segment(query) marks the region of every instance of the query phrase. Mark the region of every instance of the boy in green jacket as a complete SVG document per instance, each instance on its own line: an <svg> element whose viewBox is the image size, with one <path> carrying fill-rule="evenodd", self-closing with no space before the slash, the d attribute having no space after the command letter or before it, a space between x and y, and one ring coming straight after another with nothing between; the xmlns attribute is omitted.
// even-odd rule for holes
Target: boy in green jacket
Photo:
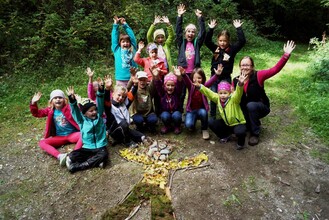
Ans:
<svg viewBox="0 0 329 220"><path fill-rule="evenodd" d="M83 145L81 149L72 151L67 157L66 163L67 167L72 174L77 171L95 167L104 167L108 159L108 152L106 146L107 146L106 129L102 116L104 111L104 86L103 82L100 78L98 81L99 89L97 93L96 98L98 105L97 105L89 99L88 99L81 104L79 109L72 85L67 90L67 94L69 97L72 116L79 126L81 130L81 133Z"/></svg>
<svg viewBox="0 0 329 220"><path fill-rule="evenodd" d="M218 85L218 93L216 93L204 86L198 83L193 84L201 90L199 91L203 94L217 105L220 115L220 119L209 119L209 127L220 139L220 143L226 143L229 139L231 134L233 133L237 136L238 140L236 149L239 150L243 149L245 144L246 130L246 121L244 117L243 113L240 107L240 103L243 92L243 87L246 76L242 74L239 77L238 85L235 91L233 93L231 84L226 81L221 81Z"/></svg>

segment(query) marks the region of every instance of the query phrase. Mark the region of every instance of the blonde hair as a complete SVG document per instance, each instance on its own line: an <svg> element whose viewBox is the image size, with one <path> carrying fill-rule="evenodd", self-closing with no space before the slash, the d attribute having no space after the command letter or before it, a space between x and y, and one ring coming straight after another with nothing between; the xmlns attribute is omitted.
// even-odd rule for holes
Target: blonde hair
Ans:
<svg viewBox="0 0 329 220"><path fill-rule="evenodd" d="M117 93L121 91L127 93L128 91L128 89L124 86L120 85L116 85L114 88L113 93Z"/></svg>

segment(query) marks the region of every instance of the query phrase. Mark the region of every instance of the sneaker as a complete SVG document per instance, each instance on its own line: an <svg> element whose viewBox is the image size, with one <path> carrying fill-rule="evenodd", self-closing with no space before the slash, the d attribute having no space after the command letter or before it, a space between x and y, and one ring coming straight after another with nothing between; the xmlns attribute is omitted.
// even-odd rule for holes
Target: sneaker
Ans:
<svg viewBox="0 0 329 220"><path fill-rule="evenodd" d="M59 162L61 166L65 166L66 162L66 160L67 154L65 153L63 154L59 154L58 158L59 160Z"/></svg>
<svg viewBox="0 0 329 220"><path fill-rule="evenodd" d="M238 144L236 146L236 150L241 150L245 147L242 145L242 146Z"/></svg>
<svg viewBox="0 0 329 220"><path fill-rule="evenodd" d="M131 141L125 144L125 145L130 148L137 148L138 146L138 144L133 141Z"/></svg>
<svg viewBox="0 0 329 220"><path fill-rule="evenodd" d="M254 136L254 135L250 137L248 143L250 146L254 146L258 144L259 142L259 137L258 136Z"/></svg>
<svg viewBox="0 0 329 220"><path fill-rule="evenodd" d="M228 142L231 136L229 136L225 138L221 138L219 141L219 142L224 144Z"/></svg>
<svg viewBox="0 0 329 220"><path fill-rule="evenodd" d="M100 168L104 168L104 162L101 162L99 165Z"/></svg>
<svg viewBox="0 0 329 220"><path fill-rule="evenodd" d="M71 167L72 162L69 156L67 156L66 159L66 166L69 170L70 165Z"/></svg>
<svg viewBox="0 0 329 220"><path fill-rule="evenodd" d="M181 133L181 131L182 131L180 127L175 127L174 130L174 132L176 135Z"/></svg>
<svg viewBox="0 0 329 220"><path fill-rule="evenodd" d="M170 127L166 126L165 126L163 127L162 127L160 131L161 133L162 134L166 134L170 131Z"/></svg>
<svg viewBox="0 0 329 220"><path fill-rule="evenodd" d="M202 130L202 136L204 140L210 139L209 138L210 136L208 130Z"/></svg>

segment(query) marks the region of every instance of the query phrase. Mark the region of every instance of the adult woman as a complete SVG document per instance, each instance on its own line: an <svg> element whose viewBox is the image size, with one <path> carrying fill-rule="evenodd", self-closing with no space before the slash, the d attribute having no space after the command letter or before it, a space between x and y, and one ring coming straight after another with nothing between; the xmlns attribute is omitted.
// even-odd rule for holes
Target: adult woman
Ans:
<svg viewBox="0 0 329 220"><path fill-rule="evenodd" d="M269 114L270 110L270 105L269 100L265 92L264 85L265 80L266 80L280 72L288 60L292 51L293 51L296 45L293 41L287 41L283 48L284 54L276 65L270 69L257 71L254 68L254 62L252 58L247 56L242 58L239 65L241 74L247 75L244 86L244 91L241 102L240 104L246 120L247 122L247 127L250 131L250 137L248 143L250 146L257 145L259 141L260 127L261 124L260 119L264 117ZM237 78L233 81L235 88L237 83Z"/></svg>

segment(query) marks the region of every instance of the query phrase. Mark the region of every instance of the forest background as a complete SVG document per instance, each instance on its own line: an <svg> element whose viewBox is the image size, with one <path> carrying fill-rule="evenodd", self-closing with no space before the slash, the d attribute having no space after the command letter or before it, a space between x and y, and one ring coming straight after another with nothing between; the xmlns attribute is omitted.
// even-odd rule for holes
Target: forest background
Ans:
<svg viewBox="0 0 329 220"><path fill-rule="evenodd" d="M269 53L287 40L294 40L299 47L308 47L310 53L305 53L305 59L309 61L305 69L306 73L296 83L289 100L300 114L300 119L309 123L316 133L328 144L329 140L328 109L329 72L328 43L322 42L322 36L324 32L328 32L329 10L329 0L323 0L273 0L267 1L263 0L241 1L225 0L182 1L174 0L159 0L155 3L147 0L98 1L86 0L60 0L52 1L30 0L26 1L12 0L0 0L0 71L1 83L0 94L1 98L0 105L5 107L0 109L2 128L8 123L14 126L26 117L28 110L26 106L30 97L37 91L41 91L46 94L56 87L63 89L70 85L78 85L77 91L84 95L87 80L84 71L87 65L95 69L98 77L113 72L113 55L110 49L110 37L113 21L113 16L125 17L128 23L134 30L137 40L145 40L147 31L155 15L166 15L174 26L176 22L177 6L181 3L186 5L187 11L184 15L184 23L196 23L195 9L202 10L207 24L211 19L216 19L218 23L215 33L223 29L228 29L232 36L232 42L236 39L235 31L232 23L232 19L240 19L244 22L243 27L247 40L247 44L243 50L245 54L253 55L255 48L261 48ZM205 45L202 49L202 66L208 71L211 54ZM172 46L172 57L177 58L177 48ZM324 158L329 161L329 154L325 153ZM263 67L261 62L256 68ZM164 28L164 24L158 26Z"/></svg>

